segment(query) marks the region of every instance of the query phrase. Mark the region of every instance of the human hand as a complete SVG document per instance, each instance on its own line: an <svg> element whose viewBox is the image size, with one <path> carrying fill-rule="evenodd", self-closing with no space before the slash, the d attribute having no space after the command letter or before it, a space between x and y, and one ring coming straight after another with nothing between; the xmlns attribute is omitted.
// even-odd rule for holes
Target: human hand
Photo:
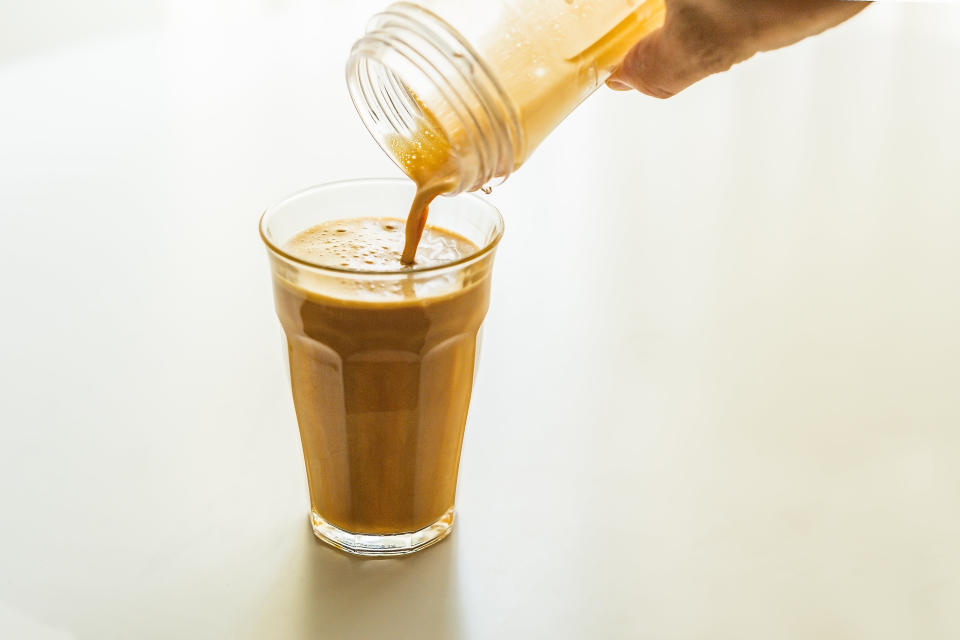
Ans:
<svg viewBox="0 0 960 640"><path fill-rule="evenodd" d="M667 98L709 75L727 70L733 65L749 58L758 52L780 48L821 32L846 20L865 8L870 2L854 2L843 0L666 0L666 14L663 26L645 37L630 50L618 69L607 81L609 87L619 90L634 89L658 98Z"/></svg>

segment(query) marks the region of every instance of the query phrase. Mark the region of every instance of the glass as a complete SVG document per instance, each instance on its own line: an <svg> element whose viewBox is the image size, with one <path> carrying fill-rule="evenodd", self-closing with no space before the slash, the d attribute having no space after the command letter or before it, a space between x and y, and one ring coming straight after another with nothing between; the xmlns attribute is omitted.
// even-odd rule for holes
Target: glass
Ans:
<svg viewBox="0 0 960 640"><path fill-rule="evenodd" d="M595 91L614 71L634 43L664 22L664 0L484 0L462 1L422 0L394 4L372 18L364 35L353 45L346 69L348 89L363 123L387 154L405 171L410 169L401 152L422 146L422 141L440 139L455 161L446 166L443 182L452 185L451 193L475 190L505 179L527 159L536 146L584 99Z"/></svg>
<svg viewBox="0 0 960 640"><path fill-rule="evenodd" d="M434 267L409 267L387 272L363 272L308 263L284 252L285 242L301 231L328 221L404 212L413 195L413 186L407 179L340 181L295 193L263 214L259 230L268 250L278 317L284 330L293 397L301 435L311 502L311 521L316 537L347 552L364 555L394 555L417 551L444 538L451 531L461 446L478 358L481 327L488 307L494 255L504 227L498 209L476 196L441 200L431 206L429 224L459 234L480 248L464 259Z"/></svg>

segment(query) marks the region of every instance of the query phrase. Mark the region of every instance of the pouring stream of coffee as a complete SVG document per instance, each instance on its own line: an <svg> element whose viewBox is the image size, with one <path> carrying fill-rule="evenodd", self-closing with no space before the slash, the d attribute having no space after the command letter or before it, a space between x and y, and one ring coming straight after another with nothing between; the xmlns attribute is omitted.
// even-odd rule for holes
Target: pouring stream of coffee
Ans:
<svg viewBox="0 0 960 640"><path fill-rule="evenodd" d="M426 223L430 204L438 196L454 189L457 171L456 160L446 136L442 133L438 122L430 111L413 96L423 114L416 130L410 138L392 137L387 140L395 159L414 182L417 189L407 219L405 230L405 242L401 262L406 265L414 264L418 245Z"/></svg>

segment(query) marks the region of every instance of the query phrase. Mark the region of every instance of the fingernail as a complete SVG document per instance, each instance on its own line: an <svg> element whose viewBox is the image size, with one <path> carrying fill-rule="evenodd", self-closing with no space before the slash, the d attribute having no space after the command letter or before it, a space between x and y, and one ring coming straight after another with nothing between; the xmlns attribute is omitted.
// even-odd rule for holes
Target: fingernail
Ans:
<svg viewBox="0 0 960 640"><path fill-rule="evenodd" d="M620 80L610 78L606 82L607 86L612 89L618 91L628 91L632 89L632 87Z"/></svg>

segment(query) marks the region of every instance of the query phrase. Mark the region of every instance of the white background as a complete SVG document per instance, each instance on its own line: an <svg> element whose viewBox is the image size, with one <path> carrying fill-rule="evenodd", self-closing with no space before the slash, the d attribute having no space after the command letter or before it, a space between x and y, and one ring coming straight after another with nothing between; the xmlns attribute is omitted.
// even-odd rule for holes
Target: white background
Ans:
<svg viewBox="0 0 960 640"><path fill-rule="evenodd" d="M317 543L309 533L304 473L257 222L264 206L303 186L341 178L398 174L362 128L346 94L341 69L349 46L381 3L273 1L0 2L0 635L12 638L330 638L417 637L946 639L960 637L960 119L960 6L884 3L822 37L750 61L664 102L601 90L563 124L521 171L490 196L506 217L479 377L462 460L457 530L448 541L404 560L358 561Z"/></svg>

